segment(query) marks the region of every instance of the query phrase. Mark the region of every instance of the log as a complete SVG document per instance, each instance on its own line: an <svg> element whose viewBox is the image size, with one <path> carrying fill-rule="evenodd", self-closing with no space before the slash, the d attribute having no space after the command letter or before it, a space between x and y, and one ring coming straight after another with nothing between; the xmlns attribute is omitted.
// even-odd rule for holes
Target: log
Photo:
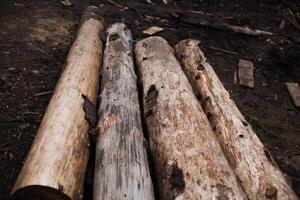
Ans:
<svg viewBox="0 0 300 200"><path fill-rule="evenodd" d="M215 137L208 121L192 90L191 86L183 72L179 63L176 59L173 50L165 40L159 37L149 37L137 43L135 52L143 90L144 117L148 128L150 149L156 173L159 190L160 199L166 200L197 199L246 199L229 164L226 159Z"/></svg>
<svg viewBox="0 0 300 200"><path fill-rule="evenodd" d="M100 63L102 59L102 44L99 34L103 29L102 23L97 14L97 7L91 6L84 13L77 37L70 50L67 58L65 67L55 89L27 158L12 190L11 198L16 200L20 199L51 200L77 200L82 198L85 171L89 155L88 123L85 119L85 114L83 108L83 100L82 95L86 96L94 103L96 102L98 89Z"/></svg>
<svg viewBox="0 0 300 200"><path fill-rule="evenodd" d="M142 128L137 86L137 78L135 73L132 52L132 38L130 30L122 23L116 23L108 28L107 33L106 47L104 53L104 58L101 83L100 106L98 111L99 119L98 125L99 129L99 135L96 147L96 163L94 181L94 200L110 199L115 200L119 199L154 200L154 195L145 146L144 145L144 138Z"/></svg>
<svg viewBox="0 0 300 200"><path fill-rule="evenodd" d="M212 67L207 61L199 47L198 48L199 41L190 39L182 41L175 46L176 54L178 59L181 63L184 71L190 82L206 114L209 114L209 120L226 156L249 200L273 199L288 200L297 199L296 195L288 184L283 173L279 169L272 159L270 154L263 145L249 124L245 119L222 84Z"/></svg>

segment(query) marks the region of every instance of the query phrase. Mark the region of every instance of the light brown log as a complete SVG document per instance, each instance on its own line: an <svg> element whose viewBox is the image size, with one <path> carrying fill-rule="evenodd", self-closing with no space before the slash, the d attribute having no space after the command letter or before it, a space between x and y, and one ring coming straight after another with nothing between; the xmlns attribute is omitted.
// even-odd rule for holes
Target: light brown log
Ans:
<svg viewBox="0 0 300 200"><path fill-rule="evenodd" d="M116 23L108 28L107 33L106 47L104 53L104 61L103 65L100 97L101 101L100 107L98 112L99 118L99 136L96 148L96 162L94 182L94 200L117 200L121 199L140 200L154 200L154 196L152 183L150 175L142 128L140 111L137 88L137 78L135 73L132 52L132 39L130 30L123 23Z"/></svg>
<svg viewBox="0 0 300 200"><path fill-rule="evenodd" d="M227 199L234 199L238 200L245 199L245 197L232 170L229 165L215 137L208 121L198 102L188 81L175 57L173 50L164 39L157 37L150 37L137 43L135 50L138 68L140 72L143 91L144 113L149 133L149 137L150 149L154 164L157 177L157 182L161 199L168 200Z"/></svg>
<svg viewBox="0 0 300 200"><path fill-rule="evenodd" d="M198 48L199 41L190 39L182 41L175 46L177 57L181 63L184 71L193 87L194 91L198 96L204 110L209 116L209 120L226 156L249 199L254 200L271 199L290 200L297 199L296 195L288 184L283 174L278 168L272 159L270 155L253 131L250 124L248 124L239 110L222 84L211 66L207 61L199 47Z"/></svg>
<svg viewBox="0 0 300 200"><path fill-rule="evenodd" d="M66 63L65 68L58 82L30 151L12 191L12 199L57 200L63 200L68 199L77 200L82 198L84 177L89 154L88 123L85 119L85 114L83 108L83 100L82 95L87 96L91 101L95 103L97 97L100 65L102 57L102 43L99 37L99 33L103 30L102 22L96 16L97 7L89 7L85 14L76 39L71 48Z"/></svg>

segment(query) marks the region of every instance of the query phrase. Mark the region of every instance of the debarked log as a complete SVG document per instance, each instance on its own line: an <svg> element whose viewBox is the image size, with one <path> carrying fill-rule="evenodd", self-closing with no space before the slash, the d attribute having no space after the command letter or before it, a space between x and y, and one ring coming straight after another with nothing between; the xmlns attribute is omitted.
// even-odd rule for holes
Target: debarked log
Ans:
<svg viewBox="0 0 300 200"><path fill-rule="evenodd" d="M188 78L201 104L203 109L208 116L211 124L225 155L236 175L248 198L252 200L278 199L283 200L293 200L297 198L291 187L287 182L284 175L279 169L269 153L260 141L249 123L245 119L233 101L216 74L212 67L207 61L203 53L199 47L199 41L190 39L179 42L175 47L177 58L181 62L183 70Z"/></svg>
<svg viewBox="0 0 300 200"><path fill-rule="evenodd" d="M82 198L83 190L84 176L89 154L88 123L85 119L85 114L83 108L84 100L81 95L87 96L94 103L96 103L98 88L100 63L102 59L102 44L99 33L103 30L103 26L99 16L97 7L91 6L84 13L77 37L69 52L63 72L57 84L30 151L16 182L12 191L12 199L59 200L64 200L68 199L77 200Z"/></svg>
<svg viewBox="0 0 300 200"><path fill-rule="evenodd" d="M165 40L159 37L149 37L137 43L135 51L143 92L144 115L149 134L150 151L154 163L159 191L160 198L166 200L175 200L216 199L246 199L244 194L215 137L208 120L205 115L179 63L176 59L173 50Z"/></svg>
<svg viewBox="0 0 300 200"><path fill-rule="evenodd" d="M130 30L122 23L116 23L108 28L107 33L106 48L104 52L104 59L101 82L100 107L98 112L99 118L98 129L99 127L99 135L96 147L96 162L94 182L94 200L102 200L107 199L117 200L121 199L142 200L154 200L154 195L147 157L142 127L137 87L137 78L134 69L132 50L132 38Z"/></svg>

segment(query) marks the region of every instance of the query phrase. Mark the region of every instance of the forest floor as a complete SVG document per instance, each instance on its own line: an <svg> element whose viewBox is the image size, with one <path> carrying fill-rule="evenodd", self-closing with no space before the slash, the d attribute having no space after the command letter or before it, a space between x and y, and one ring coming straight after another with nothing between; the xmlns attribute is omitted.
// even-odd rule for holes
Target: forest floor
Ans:
<svg viewBox="0 0 300 200"><path fill-rule="evenodd" d="M252 125L264 145L268 148L281 169L285 173L289 176L296 192L300 196L300 110L295 107L284 85L285 82L300 82L300 30L291 21L290 10L299 20L300 2L296 0L273 0L259 1L233 0L229 3L225 0L180 0L164 4L158 0L152 0L152 5L145 0L136 1L114 0L117 4L104 0L85 1L73 0L71 6L64 6L61 1L39 0L16 1L8 0L0 0L0 129L0 199L7 199L32 143L56 83L59 77L72 41L74 40L82 11L88 5L95 5L101 7L106 25L119 21L127 22L133 33L134 43L147 36L142 31L153 25L165 28L162 32L155 34L166 38L172 46L183 39L192 38L200 40L200 46L234 100L246 118ZM207 20L213 22L224 22L242 26L247 25L254 28L273 32L273 36L250 36L199 26L200 20ZM233 83L234 72L240 58L253 61L255 69L255 89L247 89ZM214 49L218 48L236 52L236 54L225 53ZM285 27L278 28L284 19Z"/></svg>

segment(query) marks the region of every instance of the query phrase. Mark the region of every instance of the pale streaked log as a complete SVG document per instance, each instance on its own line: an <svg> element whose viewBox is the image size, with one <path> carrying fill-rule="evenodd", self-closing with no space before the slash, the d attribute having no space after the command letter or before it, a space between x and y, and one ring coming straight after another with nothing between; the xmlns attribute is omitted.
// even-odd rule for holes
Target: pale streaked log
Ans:
<svg viewBox="0 0 300 200"><path fill-rule="evenodd" d="M249 199L254 200L276 199L285 200L293 200L298 199L290 186L287 182L283 173L278 168L272 159L270 155L253 131L250 124L248 124L226 90L211 66L207 61L203 53L198 46L199 41L190 39L179 42L175 47L177 57L180 62L185 73L193 87L204 110L209 117L210 122L226 156L242 186Z"/></svg>

